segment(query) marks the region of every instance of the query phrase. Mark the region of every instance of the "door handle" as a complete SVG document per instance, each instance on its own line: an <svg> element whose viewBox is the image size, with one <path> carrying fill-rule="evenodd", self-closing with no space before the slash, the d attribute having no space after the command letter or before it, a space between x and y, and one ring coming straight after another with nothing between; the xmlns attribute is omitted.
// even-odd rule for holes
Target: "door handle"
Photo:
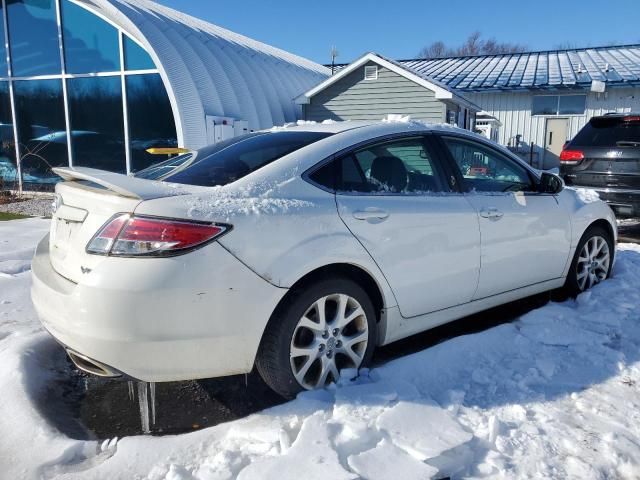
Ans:
<svg viewBox="0 0 640 480"><path fill-rule="evenodd" d="M353 212L353 218L360 220L368 220L373 219L384 220L389 216L389 212L379 209L370 208L372 209L359 210Z"/></svg>
<svg viewBox="0 0 640 480"><path fill-rule="evenodd" d="M480 210L480 214L483 218L496 219L496 220L502 218L504 214L496 208L494 207L490 207L488 208L483 208Z"/></svg>

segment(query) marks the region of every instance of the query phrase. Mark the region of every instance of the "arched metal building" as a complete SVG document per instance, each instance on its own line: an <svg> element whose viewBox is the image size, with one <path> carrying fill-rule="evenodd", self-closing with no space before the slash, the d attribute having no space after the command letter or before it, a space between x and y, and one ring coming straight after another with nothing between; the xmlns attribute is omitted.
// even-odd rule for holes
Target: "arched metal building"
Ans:
<svg viewBox="0 0 640 480"><path fill-rule="evenodd" d="M329 69L305 59L168 8L148 0L2 0L0 33L6 41L0 47L0 179L9 184L22 182L29 186L53 183L58 179L49 172L52 166L81 165L123 172L136 171L163 158L146 153L149 147L182 146L197 148L245 131L266 128L299 119L301 112L293 99L330 75Z"/></svg>

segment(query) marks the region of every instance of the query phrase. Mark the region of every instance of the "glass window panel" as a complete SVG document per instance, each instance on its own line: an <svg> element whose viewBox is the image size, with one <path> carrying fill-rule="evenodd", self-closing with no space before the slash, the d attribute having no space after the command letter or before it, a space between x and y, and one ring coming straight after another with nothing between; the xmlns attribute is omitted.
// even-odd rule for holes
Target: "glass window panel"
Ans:
<svg viewBox="0 0 640 480"><path fill-rule="evenodd" d="M18 136L20 144L22 177L25 185L31 184L54 183L60 179L50 171L52 167L68 165L66 125L64 111L61 80L27 80L14 82L14 88Z"/></svg>
<svg viewBox="0 0 640 480"><path fill-rule="evenodd" d="M8 82L4 81L0 83L0 185L0 190L4 187L10 186L14 189L18 182L17 171L15 159L15 147L13 125L11 115L9 91Z"/></svg>
<svg viewBox="0 0 640 480"><path fill-rule="evenodd" d="M74 162L74 166L84 166L117 172L126 173L126 168L121 83L120 77L92 77L88 78L76 78L67 80L67 86L71 127L71 142Z"/></svg>
<svg viewBox="0 0 640 480"><path fill-rule="evenodd" d="M586 106L586 95L568 95L564 96L559 96L559 114L584 114Z"/></svg>
<svg viewBox="0 0 640 480"><path fill-rule="evenodd" d="M487 146L474 141L455 138L442 137L462 175L465 183L469 190L481 192L519 192L536 191L525 168L514 160L507 157Z"/></svg>
<svg viewBox="0 0 640 480"><path fill-rule="evenodd" d="M2 21L3 17L3 7L0 3L0 40L1 38L0 45L0 76L8 76L8 70L6 58L5 38L4 21Z"/></svg>
<svg viewBox="0 0 640 480"><path fill-rule="evenodd" d="M436 171L438 167L431 156L422 138L411 138L375 144L364 148L339 160L340 164L338 168L337 190L343 192L357 192L373 194L417 194L442 191L443 187L440 174Z"/></svg>
<svg viewBox="0 0 640 480"><path fill-rule="evenodd" d="M141 47L141 46L126 35L124 35L123 40L125 67L126 70L139 70L156 69L156 66L146 50Z"/></svg>
<svg viewBox="0 0 640 480"><path fill-rule="evenodd" d="M145 150L152 147L177 147L176 130L173 113L166 90L159 74L146 74L144 75L130 75L126 77L126 86L128 103L129 131L131 150L131 171L138 171L167 158L161 156L148 154Z"/></svg>
<svg viewBox="0 0 640 480"><path fill-rule="evenodd" d="M120 71L120 62L118 34L117 30L105 21L87 10L67 0L62 0L62 10L63 38L66 67L67 73L82 73L116 71Z"/></svg>
<svg viewBox="0 0 640 480"><path fill-rule="evenodd" d="M13 76L29 76L61 73L61 68L55 0L7 0L8 20L13 72Z"/></svg>
<svg viewBox="0 0 640 480"><path fill-rule="evenodd" d="M558 96L533 96L532 113L534 115L556 115L558 108Z"/></svg>

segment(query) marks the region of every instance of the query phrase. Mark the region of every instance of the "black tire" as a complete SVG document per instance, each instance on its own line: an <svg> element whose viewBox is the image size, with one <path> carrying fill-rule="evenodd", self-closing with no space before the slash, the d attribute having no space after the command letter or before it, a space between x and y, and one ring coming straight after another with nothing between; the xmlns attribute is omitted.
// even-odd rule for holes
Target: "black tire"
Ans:
<svg viewBox="0 0 640 480"><path fill-rule="evenodd" d="M598 236L604 238L609 249L610 260L605 279L610 277L615 253L615 247L612 236L605 228L598 226L591 226L586 230L577 246L567 277L565 284L563 288L564 292L572 298L594 286L591 285L586 288L581 288L578 282L578 263L580 255L586 243L594 237Z"/></svg>
<svg viewBox="0 0 640 480"><path fill-rule="evenodd" d="M360 368L369 365L374 351L377 337L376 324L376 313L372 302L365 290L352 280L345 278L334 278L321 280L290 292L288 297L273 314L265 330L256 359L256 368L263 379L275 392L288 399L292 398L305 389L296 379L292 370L290 351L291 342L299 321L308 309L318 300L328 295L345 294L356 300L365 312L368 334L367 345Z"/></svg>

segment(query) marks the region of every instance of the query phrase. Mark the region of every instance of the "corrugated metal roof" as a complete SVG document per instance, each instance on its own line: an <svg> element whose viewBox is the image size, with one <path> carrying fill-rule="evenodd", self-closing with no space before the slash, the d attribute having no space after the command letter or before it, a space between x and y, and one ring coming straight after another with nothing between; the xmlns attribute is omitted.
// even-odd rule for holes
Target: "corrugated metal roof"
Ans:
<svg viewBox="0 0 640 480"><path fill-rule="evenodd" d="M640 45L617 46L495 55L449 58L400 60L399 64L458 90L467 91L560 88L590 87L592 80L602 81L611 86L634 84L640 84Z"/></svg>
<svg viewBox="0 0 640 480"><path fill-rule="evenodd" d="M194 149L207 144L205 115L224 116L248 121L250 129L261 129L297 120L299 110L292 99L326 78L330 73L329 69L311 61L158 4L149 0L75 0L107 18L145 46L158 66L168 91L174 111L178 112L179 136L184 144Z"/></svg>
<svg viewBox="0 0 640 480"><path fill-rule="evenodd" d="M398 64L424 77L460 91L476 92L504 90L572 88L589 88L593 80L603 81L609 86L640 85L640 45L629 45L519 53L513 54L489 55L448 58L399 60Z"/></svg>

